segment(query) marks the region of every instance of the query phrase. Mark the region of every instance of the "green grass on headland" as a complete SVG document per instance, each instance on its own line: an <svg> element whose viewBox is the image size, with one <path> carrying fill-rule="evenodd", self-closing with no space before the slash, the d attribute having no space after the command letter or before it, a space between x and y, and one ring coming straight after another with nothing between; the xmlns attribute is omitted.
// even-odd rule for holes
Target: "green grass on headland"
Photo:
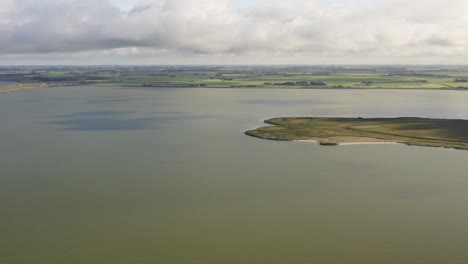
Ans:
<svg viewBox="0 0 468 264"><path fill-rule="evenodd" d="M396 142L409 145L463 149L468 150L468 120L448 119L434 119L409 117L395 118L322 118L300 117L288 117L284 118L275 118L264 121L272 125L244 132L248 135L264 139L288 141L297 140L315 140L324 145L336 145L342 143L367 142Z"/></svg>

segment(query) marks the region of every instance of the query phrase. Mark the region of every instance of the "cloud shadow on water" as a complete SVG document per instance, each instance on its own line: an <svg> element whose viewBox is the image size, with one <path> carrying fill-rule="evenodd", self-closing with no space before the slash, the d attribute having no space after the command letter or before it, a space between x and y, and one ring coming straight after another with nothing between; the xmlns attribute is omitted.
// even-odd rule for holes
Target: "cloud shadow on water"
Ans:
<svg viewBox="0 0 468 264"><path fill-rule="evenodd" d="M61 98L34 98L18 100L19 102L30 103L41 103L48 102L46 103L53 102L59 102L72 101L76 99L69 97L63 97Z"/></svg>
<svg viewBox="0 0 468 264"><path fill-rule="evenodd" d="M291 100L285 99L250 99L246 100L242 100L241 103L245 104L254 105L264 105L282 107L287 107L293 105L318 105L327 104L326 102L315 100L289 99Z"/></svg>
<svg viewBox="0 0 468 264"><path fill-rule="evenodd" d="M99 104L116 103L134 101L139 101L148 100L144 98L134 98L115 96L107 96L101 98L93 99L85 101L84 104Z"/></svg>
<svg viewBox="0 0 468 264"><path fill-rule="evenodd" d="M188 120L201 119L213 117L209 115L185 115L180 113L170 112L151 113L147 114L142 118L140 113L137 118L135 113L127 111L90 111L88 112L80 112L64 115L57 115L46 117L56 120L48 121L45 123L56 125L61 127L60 130L71 131L120 131L143 130L159 129L163 124Z"/></svg>

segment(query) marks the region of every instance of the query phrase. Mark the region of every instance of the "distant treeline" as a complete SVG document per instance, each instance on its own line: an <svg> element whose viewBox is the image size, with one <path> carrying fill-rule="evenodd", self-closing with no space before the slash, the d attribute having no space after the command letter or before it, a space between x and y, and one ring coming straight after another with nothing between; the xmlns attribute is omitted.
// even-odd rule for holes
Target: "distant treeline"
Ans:
<svg viewBox="0 0 468 264"><path fill-rule="evenodd" d="M79 82L88 81L103 80L107 80L108 78L100 76L81 75L65 76L49 76L45 75L17 74L0 74L0 81L19 82Z"/></svg>
<svg viewBox="0 0 468 264"><path fill-rule="evenodd" d="M76 81L105 80L110 79L105 77L99 76L87 76L83 75L69 76L47 76L41 75L39 76L33 76L31 79L35 81L44 82L59 82L72 81L72 82Z"/></svg>
<svg viewBox="0 0 468 264"><path fill-rule="evenodd" d="M292 81L289 81L285 82L277 82L279 83L273 82L267 82L263 84L272 85L291 86L324 86L328 85L324 82L320 81L298 81L294 82Z"/></svg>

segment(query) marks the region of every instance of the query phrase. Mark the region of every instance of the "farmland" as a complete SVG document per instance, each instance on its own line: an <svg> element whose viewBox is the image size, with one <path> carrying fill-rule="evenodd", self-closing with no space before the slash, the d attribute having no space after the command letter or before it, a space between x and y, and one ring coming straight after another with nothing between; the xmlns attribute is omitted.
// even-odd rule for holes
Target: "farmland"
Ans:
<svg viewBox="0 0 468 264"><path fill-rule="evenodd" d="M0 82L10 82L14 83L0 89L5 91L25 88L51 86L83 86L138 87L198 87L221 88L246 88L329 89L468 89L468 66L313 66L299 65L297 66L48 66L0 67Z"/></svg>

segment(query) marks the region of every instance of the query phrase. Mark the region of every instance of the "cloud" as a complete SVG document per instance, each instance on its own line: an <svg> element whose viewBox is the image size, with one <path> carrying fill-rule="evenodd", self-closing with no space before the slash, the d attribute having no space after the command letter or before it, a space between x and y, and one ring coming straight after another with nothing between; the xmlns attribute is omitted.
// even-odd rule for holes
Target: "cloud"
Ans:
<svg viewBox="0 0 468 264"><path fill-rule="evenodd" d="M142 1L126 12L106 0L2 0L0 3L0 54L11 56L25 54L37 55L42 54L116 54L120 56L165 56L169 54L188 54L193 56L295 56L352 58L379 57L429 58L434 57L468 59L468 3L464 0L443 1L439 0L385 0L362 4L348 2L328 4L318 0L299 1L267 2L243 9L235 8L231 0L162 0Z"/></svg>

